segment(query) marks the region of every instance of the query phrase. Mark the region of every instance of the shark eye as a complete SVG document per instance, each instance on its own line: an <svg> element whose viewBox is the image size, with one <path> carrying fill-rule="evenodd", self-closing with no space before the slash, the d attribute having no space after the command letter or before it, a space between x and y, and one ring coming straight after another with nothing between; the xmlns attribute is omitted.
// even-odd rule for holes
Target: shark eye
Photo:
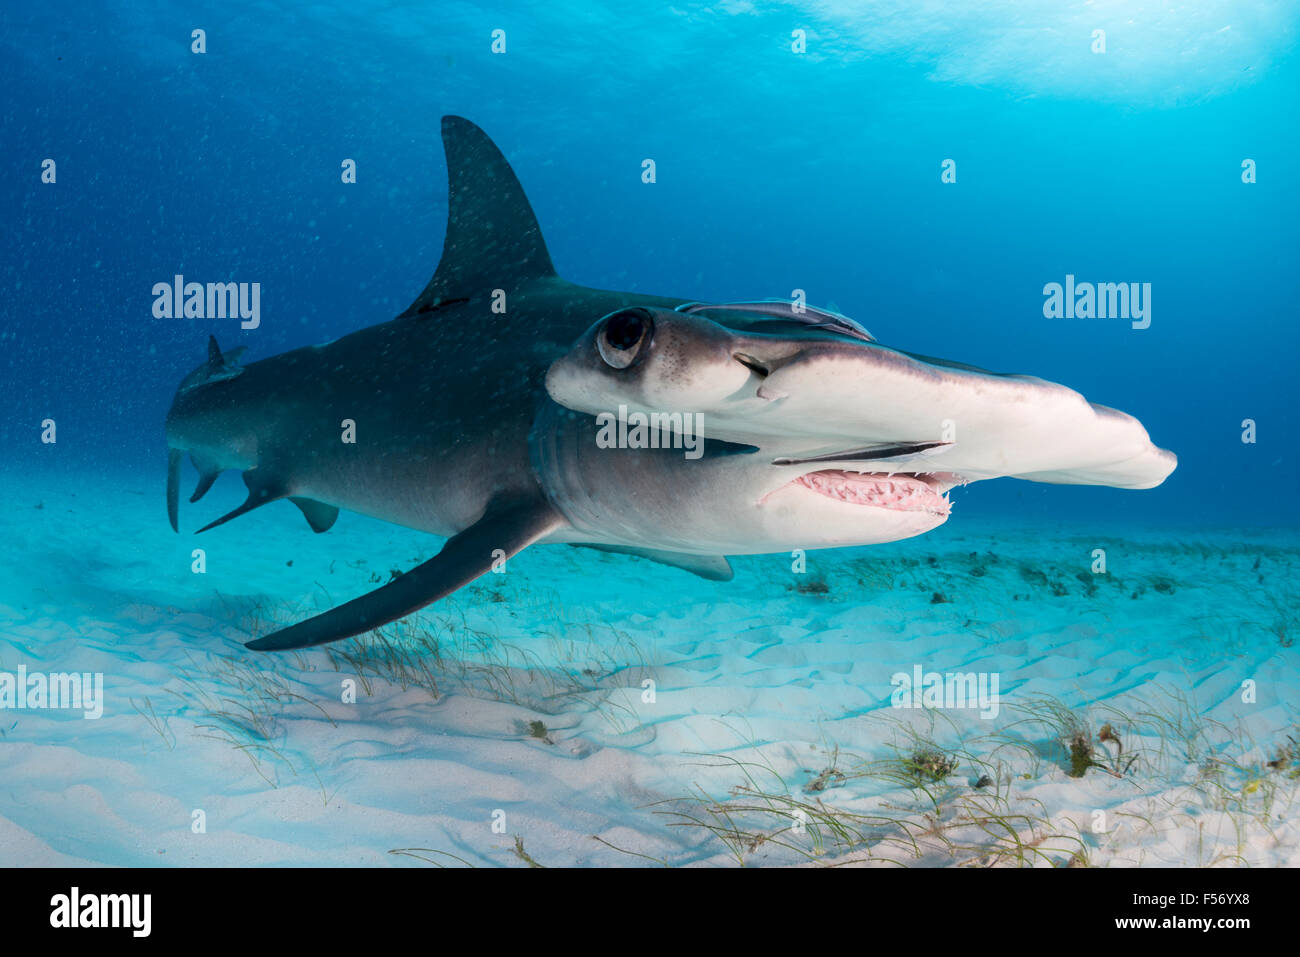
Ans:
<svg viewBox="0 0 1300 957"><path fill-rule="evenodd" d="M614 313L606 318L596 336L599 353L606 364L615 369L625 369L632 365L638 358L653 336L653 322L650 312L639 308L629 308Z"/></svg>

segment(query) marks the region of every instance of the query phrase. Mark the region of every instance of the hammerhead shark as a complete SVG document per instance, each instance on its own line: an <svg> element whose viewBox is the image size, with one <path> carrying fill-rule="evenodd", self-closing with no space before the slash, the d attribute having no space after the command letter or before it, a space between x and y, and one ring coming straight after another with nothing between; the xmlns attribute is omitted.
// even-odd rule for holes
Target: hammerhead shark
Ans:
<svg viewBox="0 0 1300 957"><path fill-rule="evenodd" d="M720 303L585 288L558 277L529 201L506 159L483 131L466 119L449 115L441 121L449 178L449 210L441 261L425 289L400 316L323 345L301 348L245 365L210 339L208 359L182 381L166 420L169 519L177 530L180 469L186 451L201 476L191 502L203 497L221 470L240 469L248 491L247 501L200 532L285 497L298 506L315 532L328 531L342 508L448 538L440 553L383 586L323 613L247 643L252 650L279 650L318 645L373 630L448 595L534 543L569 543L632 553L723 581L732 575L726 556L881 543L923 534L948 520L952 487L995 477L1128 488L1154 488L1174 470L1175 455L1154 446L1140 422L1059 385L1029 376L1001 374L883 346L853 319L795 301Z"/></svg>

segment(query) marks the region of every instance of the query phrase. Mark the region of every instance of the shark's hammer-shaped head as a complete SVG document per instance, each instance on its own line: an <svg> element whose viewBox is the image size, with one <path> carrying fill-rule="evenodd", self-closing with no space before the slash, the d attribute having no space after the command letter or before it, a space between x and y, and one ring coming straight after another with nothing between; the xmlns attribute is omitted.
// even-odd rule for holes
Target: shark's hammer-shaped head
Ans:
<svg viewBox="0 0 1300 957"><path fill-rule="evenodd" d="M558 407L586 415L554 415L542 424L553 435L539 472L556 504L576 527L610 538L609 515L620 516L615 541L650 543L663 549L735 554L890 541L920 534L945 522L950 510L944 493L961 478L934 470L922 453L939 446L934 440L869 442L847 431L794 422L773 414L787 397L777 384L786 368L822 353L864 345L864 338L805 322L796 314L783 317L725 307L692 311L631 307L600 318L548 371L545 388ZM925 467L902 468L901 458L912 457Z"/></svg>
<svg viewBox="0 0 1300 957"><path fill-rule="evenodd" d="M556 504L580 528L617 501L625 537L682 549L693 543L732 553L885 542L920 534L942 524L950 513L949 488L1002 475L1051 482L1143 488L1160 483L1174 467L1174 456L1154 447L1136 419L1086 401L1071 389L1031 377L1002 375L880 346L852 320L785 302L621 309L596 321L548 371L545 389L557 405L585 416L567 416L541 467ZM681 454L686 443L663 438L650 450L634 428L641 421L653 432L683 427L709 440L695 459ZM601 423L620 422L619 443L611 445Z"/></svg>

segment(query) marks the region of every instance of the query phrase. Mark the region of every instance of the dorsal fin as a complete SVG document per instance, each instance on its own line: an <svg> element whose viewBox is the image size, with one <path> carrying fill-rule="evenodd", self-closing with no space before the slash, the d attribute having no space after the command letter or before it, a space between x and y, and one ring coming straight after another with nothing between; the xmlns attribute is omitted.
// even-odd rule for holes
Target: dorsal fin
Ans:
<svg viewBox="0 0 1300 957"><path fill-rule="evenodd" d="M215 338L215 336L210 334L208 346L208 363L210 368L214 369L218 369L222 367L224 363L223 355Z"/></svg>
<svg viewBox="0 0 1300 957"><path fill-rule="evenodd" d="M401 316L409 316L429 311L447 299L490 295L492 288L505 288L508 293L525 281L556 275L534 213L515 174L498 148L478 126L461 117L448 115L442 118L442 135L448 168L449 194L448 220L441 259L434 275L422 293Z"/></svg>

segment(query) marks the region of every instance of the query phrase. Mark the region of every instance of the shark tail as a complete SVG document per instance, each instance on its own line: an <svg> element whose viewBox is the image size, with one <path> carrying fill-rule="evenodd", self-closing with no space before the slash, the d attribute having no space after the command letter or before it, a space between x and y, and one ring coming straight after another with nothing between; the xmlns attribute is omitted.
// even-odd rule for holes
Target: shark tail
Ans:
<svg viewBox="0 0 1300 957"><path fill-rule="evenodd" d="M179 449L169 448L166 493L166 500L168 516L173 531L179 532L178 523L180 472L183 453Z"/></svg>

